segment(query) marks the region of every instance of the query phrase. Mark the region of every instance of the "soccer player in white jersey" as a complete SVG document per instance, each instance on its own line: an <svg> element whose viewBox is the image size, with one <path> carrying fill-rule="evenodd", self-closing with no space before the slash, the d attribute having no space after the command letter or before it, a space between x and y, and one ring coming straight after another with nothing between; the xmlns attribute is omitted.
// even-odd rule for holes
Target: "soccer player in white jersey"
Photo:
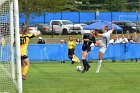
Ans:
<svg viewBox="0 0 140 93"><path fill-rule="evenodd" d="M102 40L96 41L96 44L95 45L100 47L100 51L99 49L100 52L99 55L98 66L96 72L97 73L99 73L101 67L102 61L103 56L105 52L110 40L110 36L114 30L114 27L112 23L112 29L110 30L108 30L108 26L104 26L103 33L101 34L98 33L97 35L102 37Z"/></svg>

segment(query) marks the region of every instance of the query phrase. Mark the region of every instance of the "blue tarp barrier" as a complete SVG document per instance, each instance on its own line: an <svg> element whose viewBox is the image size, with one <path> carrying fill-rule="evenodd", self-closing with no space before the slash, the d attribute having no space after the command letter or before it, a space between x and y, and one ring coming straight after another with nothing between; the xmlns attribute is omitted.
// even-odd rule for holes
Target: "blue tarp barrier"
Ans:
<svg viewBox="0 0 140 93"><path fill-rule="evenodd" d="M28 54L30 61L60 61L69 60L69 58L67 56L68 51L67 44L30 44L28 47ZM116 60L123 60L138 59L140 58L140 45L139 43L135 44L129 43L125 43L127 44L109 44L109 45L104 55L103 59ZM10 60L10 45L7 45L3 48L1 48L0 55L1 61L6 61ZM96 60L98 59L99 51L100 48L98 47L94 47L94 49L92 49L87 58L87 60ZM76 47L75 54L81 61L82 49L82 44L77 44Z"/></svg>
<svg viewBox="0 0 140 93"><path fill-rule="evenodd" d="M53 61L69 60L69 58L67 56L68 51L67 44L43 44L41 45L29 45L28 50L28 55L31 61L45 61L50 60L48 61L55 60ZM131 59L140 58L140 44L134 44L128 43L126 44L110 44L107 49L104 55L103 59L118 60L127 60ZM96 60L98 59L99 49L101 48L97 47L94 47L94 48L89 54L87 58L89 60ZM76 46L75 55L80 59L81 59L82 51L82 44L77 44Z"/></svg>

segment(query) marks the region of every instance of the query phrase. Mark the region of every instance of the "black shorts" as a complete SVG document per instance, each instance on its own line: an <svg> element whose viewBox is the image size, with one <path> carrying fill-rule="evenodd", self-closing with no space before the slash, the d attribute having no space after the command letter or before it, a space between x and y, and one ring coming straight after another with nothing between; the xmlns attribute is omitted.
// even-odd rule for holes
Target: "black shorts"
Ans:
<svg viewBox="0 0 140 93"><path fill-rule="evenodd" d="M28 58L28 56L26 55L22 56L21 55L21 60Z"/></svg>
<svg viewBox="0 0 140 93"><path fill-rule="evenodd" d="M73 56L74 54L74 49L68 49L68 56Z"/></svg>
<svg viewBox="0 0 140 93"><path fill-rule="evenodd" d="M82 47L82 51L85 51L90 52L91 51L91 47L86 45L83 45Z"/></svg>

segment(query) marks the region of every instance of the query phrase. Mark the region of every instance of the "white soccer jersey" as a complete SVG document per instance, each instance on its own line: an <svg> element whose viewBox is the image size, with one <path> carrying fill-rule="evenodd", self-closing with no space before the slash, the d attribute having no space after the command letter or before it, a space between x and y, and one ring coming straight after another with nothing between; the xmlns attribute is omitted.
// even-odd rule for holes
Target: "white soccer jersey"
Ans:
<svg viewBox="0 0 140 93"><path fill-rule="evenodd" d="M112 30L110 30L107 32L102 34L102 40L101 41L102 45L107 47L109 43L110 39L110 36L112 32Z"/></svg>

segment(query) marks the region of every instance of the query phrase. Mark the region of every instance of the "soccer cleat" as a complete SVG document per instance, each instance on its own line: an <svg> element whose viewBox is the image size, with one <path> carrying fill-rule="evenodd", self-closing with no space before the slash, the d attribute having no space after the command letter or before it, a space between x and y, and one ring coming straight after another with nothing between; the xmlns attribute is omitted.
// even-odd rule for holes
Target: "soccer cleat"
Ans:
<svg viewBox="0 0 140 93"><path fill-rule="evenodd" d="M91 66L87 66L86 71L88 71Z"/></svg>
<svg viewBox="0 0 140 93"><path fill-rule="evenodd" d="M98 70L97 68L96 73L99 73L99 69Z"/></svg>
<svg viewBox="0 0 140 93"><path fill-rule="evenodd" d="M78 57L74 55L73 56L72 61L80 63L80 61Z"/></svg>
<svg viewBox="0 0 140 93"><path fill-rule="evenodd" d="M81 73L85 73L86 69L85 67Z"/></svg>
<svg viewBox="0 0 140 93"><path fill-rule="evenodd" d="M22 75L22 80L26 80L26 79L25 75Z"/></svg>
<svg viewBox="0 0 140 93"><path fill-rule="evenodd" d="M72 61L71 64L74 64L76 62Z"/></svg>

